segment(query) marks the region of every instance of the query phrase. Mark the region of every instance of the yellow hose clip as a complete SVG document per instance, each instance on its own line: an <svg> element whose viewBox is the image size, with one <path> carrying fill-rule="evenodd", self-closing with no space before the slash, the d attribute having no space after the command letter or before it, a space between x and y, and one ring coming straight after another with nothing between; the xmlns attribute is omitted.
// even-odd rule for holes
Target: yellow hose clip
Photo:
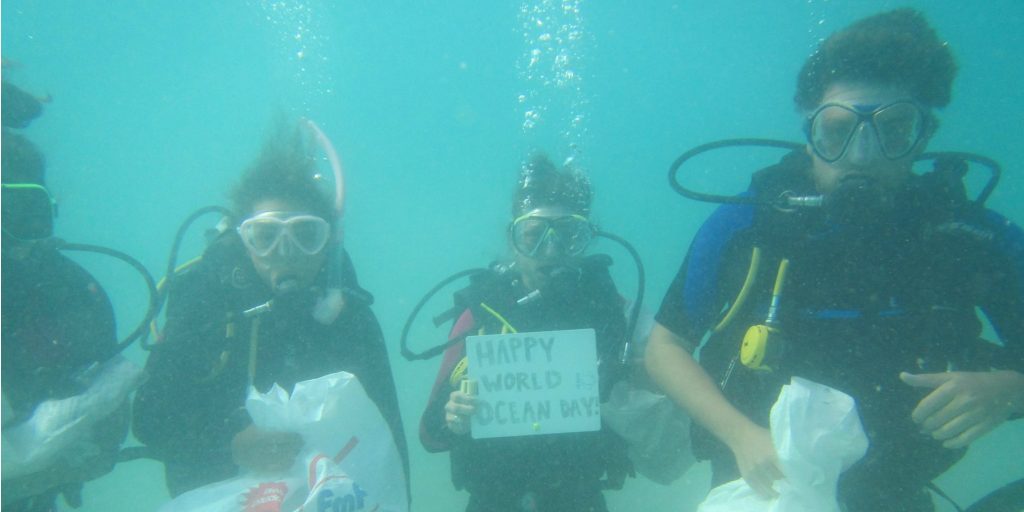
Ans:
<svg viewBox="0 0 1024 512"><path fill-rule="evenodd" d="M748 329L743 339L740 350L740 360L743 365L753 370L771 371L773 369L766 364L770 341L777 332L777 330L766 325L754 325Z"/></svg>
<svg viewBox="0 0 1024 512"><path fill-rule="evenodd" d="M782 345L784 342L778 328L778 319L779 305L783 294L785 281L789 264L789 259L783 259L780 263L776 278L768 314L764 324L751 326L745 334L740 349L740 360L743 365L753 370L762 371L772 371L772 366L779 358L783 349Z"/></svg>
<svg viewBox="0 0 1024 512"><path fill-rule="evenodd" d="M468 368L468 357L463 357L455 366L449 378L449 382L452 388L456 390L460 389L461 383L466 376Z"/></svg>

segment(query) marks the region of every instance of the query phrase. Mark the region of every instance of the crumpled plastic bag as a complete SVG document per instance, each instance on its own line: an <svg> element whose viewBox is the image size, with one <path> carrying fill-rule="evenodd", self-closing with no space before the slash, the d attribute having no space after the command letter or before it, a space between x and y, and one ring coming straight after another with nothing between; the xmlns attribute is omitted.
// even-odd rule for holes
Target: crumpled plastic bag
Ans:
<svg viewBox="0 0 1024 512"><path fill-rule="evenodd" d="M237 477L205 486L183 494L161 508L160 512L273 512L307 510L376 510L380 512L404 512L408 510L407 491L402 461L387 424L376 405L367 396L357 378L348 372L339 372L296 384L291 395L275 384L266 394L251 388L246 407L256 426L264 430L295 432L302 436L305 445L289 471L274 475L245 473Z"/></svg>
<svg viewBox="0 0 1024 512"><path fill-rule="evenodd" d="M775 482L773 487L780 495L772 500L760 497L741 478L712 489L697 512L838 512L837 485L840 474L865 455L868 444L853 398L837 390L795 376L789 385L784 386L770 414L770 428L772 440L785 478Z"/></svg>
<svg viewBox="0 0 1024 512"><path fill-rule="evenodd" d="M93 426L124 405L129 394L142 384L145 374L141 368L121 356L116 356L93 369L89 376L91 381L88 387L82 394L63 399L45 401L37 405L29 419L19 424L3 428L0 468L5 479L14 478L43 471L59 462L64 463L98 449L91 442Z"/></svg>
<svg viewBox="0 0 1024 512"><path fill-rule="evenodd" d="M601 404L601 419L615 432L627 442L629 457L638 473L650 480L666 486L684 474L695 462L690 442L690 417L665 395L644 388L635 384L629 379L617 381L613 387L606 402ZM630 365L643 365L647 341L655 323L654 315L642 307L632 337ZM633 302L629 302L624 306L627 317L632 313Z"/></svg>
<svg viewBox="0 0 1024 512"><path fill-rule="evenodd" d="M613 387L607 402L601 405L602 418L612 430L621 436L627 443L629 457L640 474L657 483L667 485L684 474L695 462L690 443L690 417L665 395L640 388L627 381L620 381Z"/></svg>

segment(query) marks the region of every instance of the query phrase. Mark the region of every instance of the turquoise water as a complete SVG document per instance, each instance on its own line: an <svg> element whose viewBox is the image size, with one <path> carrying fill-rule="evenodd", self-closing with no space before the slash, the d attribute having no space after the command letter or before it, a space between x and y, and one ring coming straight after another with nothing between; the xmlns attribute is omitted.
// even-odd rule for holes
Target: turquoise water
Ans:
<svg viewBox="0 0 1024 512"><path fill-rule="evenodd" d="M558 161L571 156L590 172L596 189L595 218L602 227L630 239L642 254L648 271L647 305L656 308L708 206L685 201L669 190L664 174L675 156L696 144L726 137L751 136L800 139L800 122L790 103L796 72L819 39L867 14L908 4L922 9L956 53L962 69L932 148L978 151L1004 163L1004 180L988 204L1019 222L1024 222L1021 130L1024 72L1024 5L1012 0L977 2L798 1L646 2L548 1L504 2L164 1L2 0L2 54L19 65L4 70L5 77L28 90L55 98L27 133L47 155L49 184L62 205L57 230L62 238L128 250L157 274L164 266L175 228L190 211L207 204L224 202L227 189L258 150L272 118L279 112L316 119L341 151L348 177L346 243L365 286L377 295L376 310L389 343L411 450L414 504L419 511L457 510L466 497L449 486L446 455L427 455L415 441L418 420L437 362L409 363L398 357L398 333L412 305L431 284L456 270L484 264L505 252L502 233L520 160L533 148L545 149ZM1024 477L1024 424L1006 425L979 442L939 483L964 505L1005 481ZM166 498L159 464L137 460L86 486L85 511L154 511ZM608 494L612 510L689 510L707 492L707 468L699 465L669 488L633 479L622 492ZM122 332L127 332L142 314L145 294L131 271L102 259L75 256L103 282L115 303ZM702 176L702 186L733 193L745 186L749 170L776 157L768 152L739 153L717 159L719 173ZM625 295L635 292L633 269L624 253L605 246L618 260L616 275ZM418 327L414 340L437 341L443 333ZM201 236L194 235L182 252L186 257L201 251ZM128 356L141 362L146 354L133 347Z"/></svg>

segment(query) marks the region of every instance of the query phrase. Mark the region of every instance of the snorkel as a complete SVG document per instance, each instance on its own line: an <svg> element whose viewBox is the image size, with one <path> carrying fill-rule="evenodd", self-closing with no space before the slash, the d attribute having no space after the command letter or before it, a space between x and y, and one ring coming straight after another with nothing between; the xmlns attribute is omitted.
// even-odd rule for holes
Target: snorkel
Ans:
<svg viewBox="0 0 1024 512"><path fill-rule="evenodd" d="M334 180L333 193L334 193L332 226L334 227L327 255L327 285L322 296L318 299L313 311L313 316L319 323L327 325L333 322L344 307L344 299L342 291L344 287L342 267L344 255L343 250L343 232L342 223L344 212L344 176L340 158L331 141L315 122L309 119L303 119L302 122L312 135L315 142L327 157ZM322 181L323 177L319 172L313 175L313 180Z"/></svg>

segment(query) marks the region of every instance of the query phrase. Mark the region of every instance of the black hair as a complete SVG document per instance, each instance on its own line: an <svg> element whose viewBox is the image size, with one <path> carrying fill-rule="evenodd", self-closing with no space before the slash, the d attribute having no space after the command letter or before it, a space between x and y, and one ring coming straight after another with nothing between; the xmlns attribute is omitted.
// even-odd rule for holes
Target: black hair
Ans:
<svg viewBox="0 0 1024 512"><path fill-rule="evenodd" d="M333 224L335 220L332 202L321 190L314 179L316 171L314 155L310 138L300 127L293 127L279 120L272 134L265 143L259 157L245 170L241 179L232 191L231 196L234 211L239 217L238 221L253 212L256 203L267 200L278 200L301 205L311 213L321 217Z"/></svg>
<svg viewBox="0 0 1024 512"><path fill-rule="evenodd" d="M522 166L516 191L514 197L512 214L515 217L534 209L544 207L562 207L580 215L589 216L592 197L591 183L585 173L571 165L567 165L560 169L555 166L547 156L541 153L536 153Z"/></svg>
<svg viewBox="0 0 1024 512"><path fill-rule="evenodd" d="M877 83L905 87L916 101L930 107L943 107L949 103L953 81L957 72L957 66L947 42L941 41L922 13L913 9L904 8L875 15L861 20L829 37L805 63L798 76L797 89L794 99L797 106L806 111L813 110L821 101L827 88L834 83L844 81Z"/></svg>

